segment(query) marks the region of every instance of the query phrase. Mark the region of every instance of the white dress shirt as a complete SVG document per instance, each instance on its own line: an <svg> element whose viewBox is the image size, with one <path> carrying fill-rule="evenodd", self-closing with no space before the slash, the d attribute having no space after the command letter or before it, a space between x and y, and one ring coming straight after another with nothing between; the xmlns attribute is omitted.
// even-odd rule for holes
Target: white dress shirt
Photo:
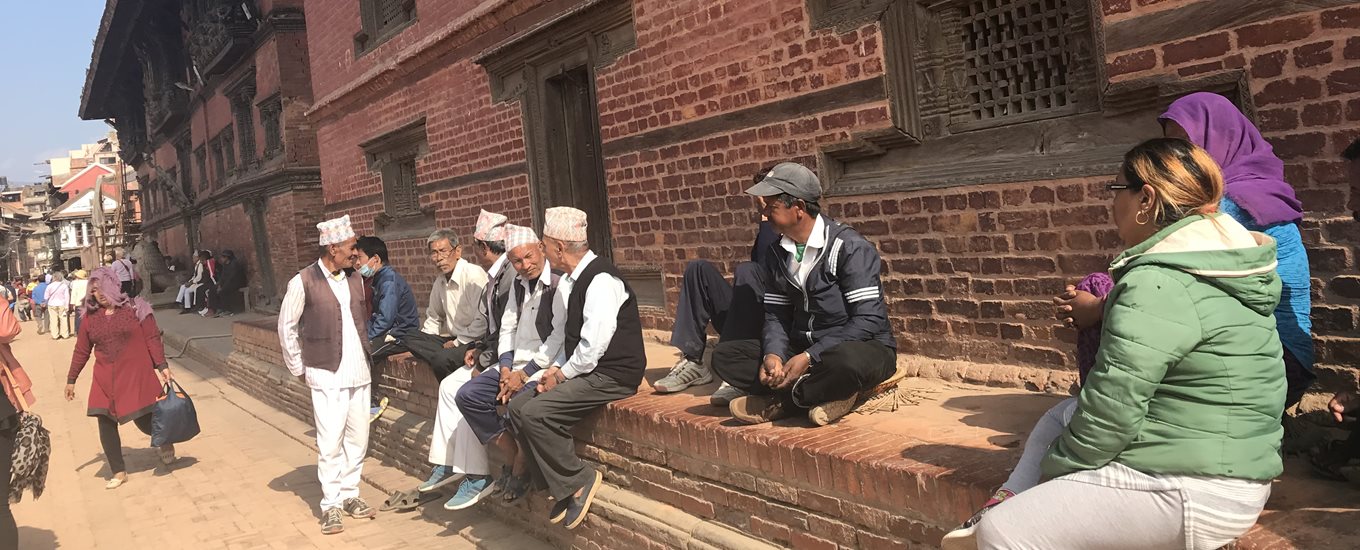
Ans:
<svg viewBox="0 0 1360 550"><path fill-rule="evenodd" d="M488 279L487 272L459 258L450 276L437 276L433 282L425 320L422 327L422 332L447 338L454 337L459 345L469 343L486 335L486 318L481 314L479 305Z"/></svg>
<svg viewBox="0 0 1360 550"><path fill-rule="evenodd" d="M796 252L796 242L786 235L781 238L780 244L789 254L788 272L801 288L805 286L806 279L817 262L821 251L825 248L828 229L821 215L818 215L805 247L803 258L799 262Z"/></svg>
<svg viewBox="0 0 1360 550"><path fill-rule="evenodd" d="M532 285L525 294L524 304L519 303L515 298L517 294L513 291L500 321L499 341L498 350L503 354L513 351L512 370L522 370L531 361L546 371L550 361L560 355L565 336L563 328L565 324L565 303L559 299L561 295L560 282L558 291L549 307L553 308L553 328L546 341L541 338L536 323L541 305L543 295L551 285L551 267L546 260L541 276L533 281L527 281L518 276L514 284L519 287Z"/></svg>
<svg viewBox="0 0 1360 550"><path fill-rule="evenodd" d="M594 278L586 291L580 341L570 357L565 356L565 344L554 363L560 366L562 374L569 379L591 372L608 349L617 326L618 312L628 297L626 288L622 280L606 273L601 273ZM557 297L565 305L574 290L574 286L582 271L598 256L592 251L588 251L572 273L562 278L559 282ZM563 314L563 327L566 322Z"/></svg>
<svg viewBox="0 0 1360 550"><path fill-rule="evenodd" d="M350 306L350 292L346 273L342 270L338 275L331 276L323 263L317 261L323 271L327 273L327 281L339 304L341 312L342 352L340 364L335 372L303 365L298 328L305 304L305 290L301 273L295 275L290 281L282 303L278 321L278 328L285 366L293 376L306 375L307 384L313 389L336 389L361 387L371 382L368 362L361 338L356 328Z"/></svg>

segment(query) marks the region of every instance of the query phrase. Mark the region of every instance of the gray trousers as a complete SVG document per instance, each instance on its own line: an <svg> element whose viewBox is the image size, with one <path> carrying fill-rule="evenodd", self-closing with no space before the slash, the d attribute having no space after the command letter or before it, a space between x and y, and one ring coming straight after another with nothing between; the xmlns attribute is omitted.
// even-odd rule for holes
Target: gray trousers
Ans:
<svg viewBox="0 0 1360 550"><path fill-rule="evenodd" d="M631 387L621 384L608 376L592 372L563 382L547 392L525 391L512 399L509 406L511 421L523 452L528 452L531 460L527 461L531 475L546 482L550 496L561 501L573 495L577 490L594 481L594 470L576 455L574 441L571 431L574 426L603 405L636 394L636 386Z"/></svg>
<svg viewBox="0 0 1360 550"><path fill-rule="evenodd" d="M1186 549L1183 498L1177 491L1138 491L1064 479L1055 479L1038 485L1005 501L987 513L978 525L977 546L979 550L1051 550L1064 549L1121 550Z"/></svg>

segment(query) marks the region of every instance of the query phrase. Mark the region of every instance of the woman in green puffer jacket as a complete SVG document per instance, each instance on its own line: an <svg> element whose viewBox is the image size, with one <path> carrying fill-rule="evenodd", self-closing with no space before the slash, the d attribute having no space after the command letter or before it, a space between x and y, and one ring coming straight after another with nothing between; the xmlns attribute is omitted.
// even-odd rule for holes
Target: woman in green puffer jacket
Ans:
<svg viewBox="0 0 1360 550"><path fill-rule="evenodd" d="M1275 244L1268 235L1250 232L1230 217L1216 212L1224 188L1220 170L1207 153L1185 140L1162 138L1142 143L1129 152L1114 184L1114 219L1127 248L1110 266L1116 285L1107 299L1100 348L1094 369L1071 408L1069 423L1042 461L1044 483L995 505L976 525L978 549L1206 549L1219 548L1247 531L1256 521L1270 493L1270 481L1282 472L1280 419L1285 398L1281 345L1272 313L1280 297L1281 284L1275 272Z"/></svg>

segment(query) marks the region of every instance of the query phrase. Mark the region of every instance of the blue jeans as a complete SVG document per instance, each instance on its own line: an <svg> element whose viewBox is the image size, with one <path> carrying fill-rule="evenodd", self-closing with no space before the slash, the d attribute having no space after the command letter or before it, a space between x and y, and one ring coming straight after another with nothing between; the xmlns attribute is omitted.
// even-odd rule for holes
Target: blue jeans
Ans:
<svg viewBox="0 0 1360 550"><path fill-rule="evenodd" d="M466 421L484 446L505 430L508 425L508 415L502 415L497 412L497 396L499 392L500 375L498 366L492 366L467 383L458 391L455 400ZM533 363L529 363L523 371L526 376L531 376L541 369ZM515 395L527 391L536 389L537 382L527 382Z"/></svg>

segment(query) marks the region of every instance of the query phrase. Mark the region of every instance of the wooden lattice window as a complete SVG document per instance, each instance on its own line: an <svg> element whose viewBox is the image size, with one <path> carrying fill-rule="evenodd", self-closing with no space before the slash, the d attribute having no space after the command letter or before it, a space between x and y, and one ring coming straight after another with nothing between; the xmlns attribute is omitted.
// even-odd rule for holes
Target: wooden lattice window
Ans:
<svg viewBox="0 0 1360 550"><path fill-rule="evenodd" d="M226 177L226 164L223 151L223 145L220 136L212 141L211 146L211 151L213 159L214 169L214 174L218 185L222 184Z"/></svg>
<svg viewBox="0 0 1360 550"><path fill-rule="evenodd" d="M384 202L384 214L378 221L378 225L388 228L403 225L411 229L418 226L423 231L425 222L432 222L432 211L422 210L419 199L419 191L417 185L417 162L429 152L427 139L425 119L421 118L406 125L361 144L370 170L380 173Z"/></svg>
<svg viewBox="0 0 1360 550"><path fill-rule="evenodd" d="M962 111L955 114L957 121L985 121L1008 117L1068 110L1074 105L1069 84L1070 56L1067 46L1067 0L975 0L960 8L966 79L964 90L969 100Z"/></svg>
<svg viewBox="0 0 1360 550"><path fill-rule="evenodd" d="M356 56L366 53L396 35L416 20L416 0L360 0L360 10L362 29L354 36Z"/></svg>
<svg viewBox="0 0 1360 550"><path fill-rule="evenodd" d="M234 174L236 170L237 164L235 145L235 138L232 126L228 126L222 133L220 138L222 149L226 162L226 170L228 174Z"/></svg>
<svg viewBox="0 0 1360 550"><path fill-rule="evenodd" d="M204 147L198 147L195 152L195 156L198 173L198 189L202 191L207 189L209 184L208 177L208 166L207 153Z"/></svg>
<svg viewBox="0 0 1360 550"><path fill-rule="evenodd" d="M259 107L261 123L264 133L264 158L271 158L280 153L282 149L281 126L281 102L279 96L275 96L262 102Z"/></svg>
<svg viewBox="0 0 1360 550"><path fill-rule="evenodd" d="M397 217L416 215L420 213L416 183L416 163L413 157L396 162L391 171L393 181L389 183L385 177L383 186L387 196L387 209L390 215Z"/></svg>

